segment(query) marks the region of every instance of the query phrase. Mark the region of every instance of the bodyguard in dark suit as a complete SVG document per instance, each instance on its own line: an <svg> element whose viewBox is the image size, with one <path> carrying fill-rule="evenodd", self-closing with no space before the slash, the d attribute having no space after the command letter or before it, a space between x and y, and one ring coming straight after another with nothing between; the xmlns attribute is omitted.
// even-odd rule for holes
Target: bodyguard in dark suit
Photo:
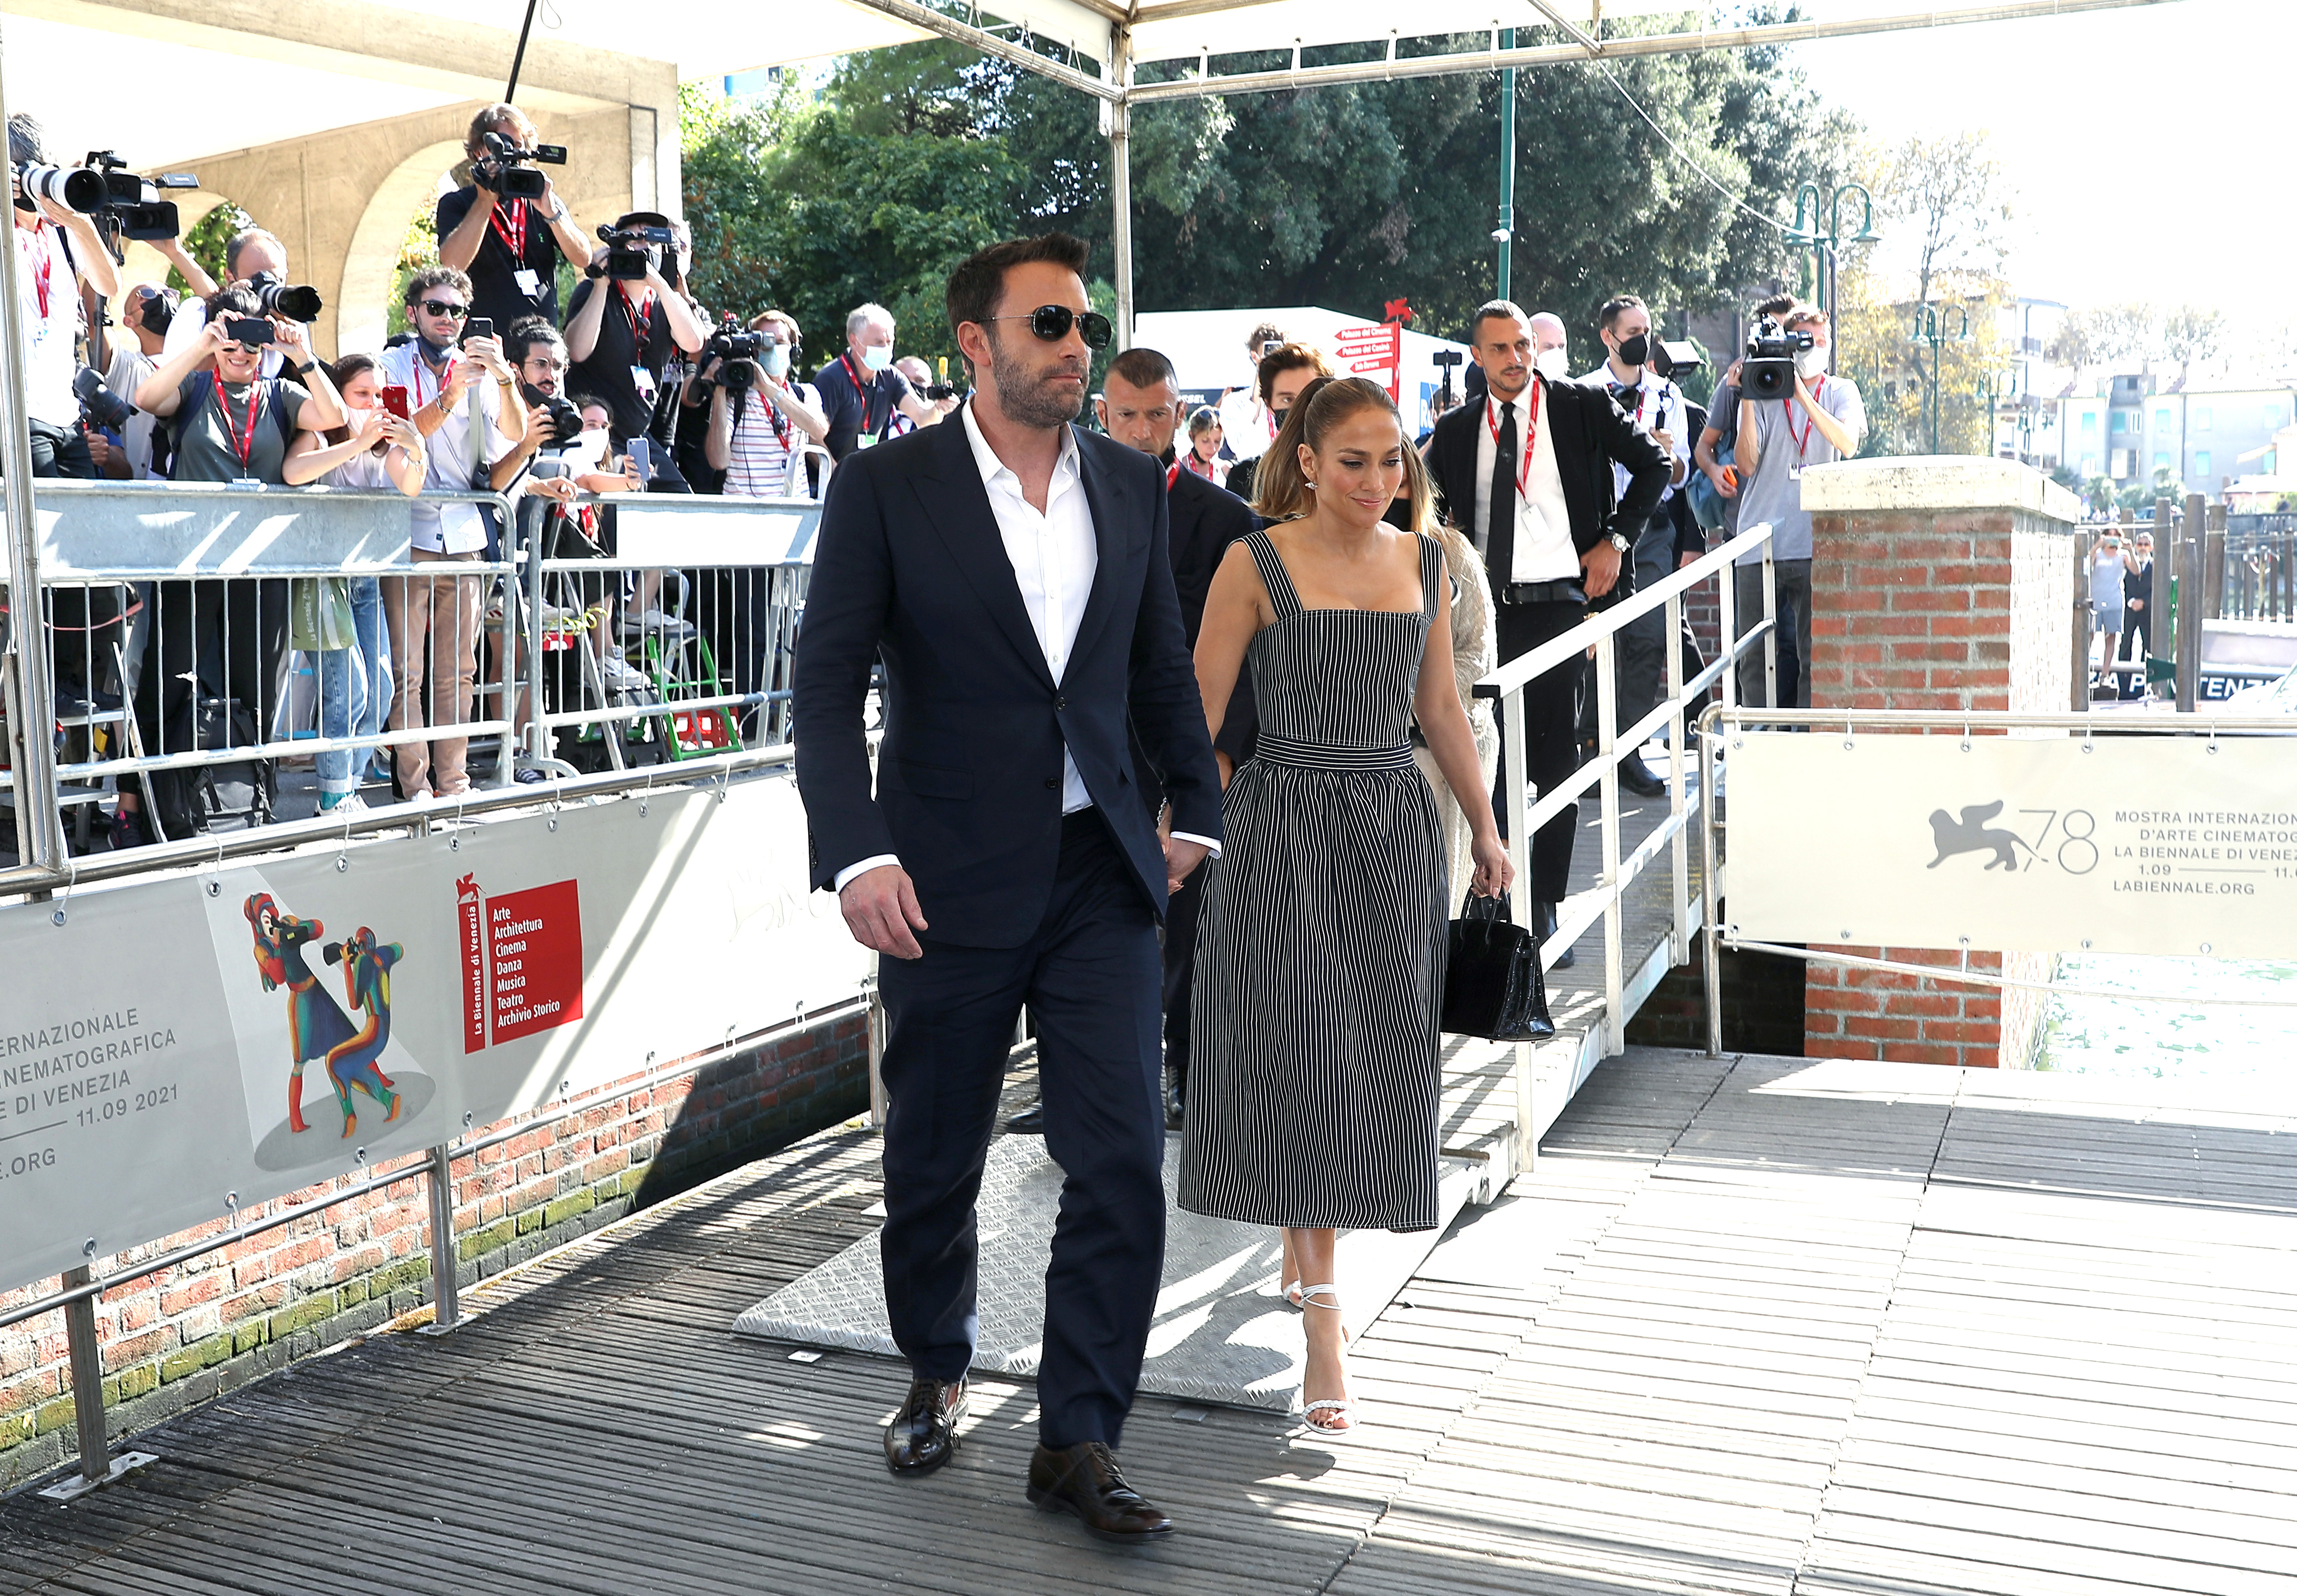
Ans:
<svg viewBox="0 0 2297 1596"><path fill-rule="evenodd" d="M1647 525L1670 475L1667 456L1601 389L1552 381L1533 370L1534 337L1523 311L1511 302L1493 301L1476 312L1470 338L1487 389L1483 402L1463 406L1437 421L1427 457L1447 521L1468 535L1486 558L1495 605L1497 659L1505 663L1561 635L1607 599L1614 603L1632 591L1633 570L1622 563L1634 540L1613 528ZM1527 772L1543 795L1567 782L1578 766L1572 669L1563 665L1535 679L1525 691L1526 751L1502 749L1500 787ZM1529 855L1535 925L1544 939L1554 930L1556 904L1566 895L1577 821L1576 803L1538 829ZM1624 496L1614 505L1614 464L1631 473Z"/></svg>
<svg viewBox="0 0 2297 1596"><path fill-rule="evenodd" d="M1113 440L1156 457L1164 467L1170 521L1170 552L1184 632L1193 650L1213 577L1229 547L1254 529L1255 518L1242 498L1183 469L1173 455L1184 408L1170 358L1157 350L1136 348L1118 356L1106 373L1103 395L1095 404L1101 424ZM1177 1124L1185 1098L1189 1057L1191 988L1202 876L1193 876L1174 890L1168 908L1164 946L1165 1057L1169 1095L1167 1123ZM1223 779L1249 757L1256 724L1247 670L1240 675L1214 745Z"/></svg>
<svg viewBox="0 0 2297 1596"><path fill-rule="evenodd" d="M856 939L878 951L886 1013L884 1267L890 1325L915 1379L885 1439L897 1475L936 1468L954 1450L977 1329L975 1205L1011 1034L1025 1002L1037 1027L1050 1153L1066 1172L1047 1277L1039 1444L1027 1482L1031 1501L1077 1513L1097 1534L1127 1540L1165 1534L1171 1523L1129 1488L1115 1462L1159 1286L1164 1224L1157 927L1169 890L1218 845L1221 791L1172 582L1165 488L1154 460L1072 426L1108 322L1087 309L1084 243L1060 234L992 246L960 265L948 284L949 315L977 388L959 416L850 458L832 480L796 661L794 736L818 887L836 889ZM874 657L885 659L886 720L874 794L861 717ZM1140 792L1159 782L1173 810L1169 858Z"/></svg>

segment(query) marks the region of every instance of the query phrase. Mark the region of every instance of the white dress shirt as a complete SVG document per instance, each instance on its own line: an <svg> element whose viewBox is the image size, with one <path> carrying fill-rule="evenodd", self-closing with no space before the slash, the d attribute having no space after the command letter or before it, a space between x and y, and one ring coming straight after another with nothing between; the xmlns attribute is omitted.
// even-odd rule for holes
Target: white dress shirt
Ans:
<svg viewBox="0 0 2297 1596"><path fill-rule="evenodd" d="M1660 497L1663 504L1687 478L1691 461L1687 416L1681 391L1670 381L1659 377L1649 366L1638 368L1639 376L1632 405L1622 398L1621 407L1647 430L1667 432L1673 442L1672 457L1678 465L1670 467L1670 482ZM1618 380L1607 361L1578 379L1582 385L1607 391ZM1634 474L1628 468L1615 463L1615 502L1624 498Z"/></svg>
<svg viewBox="0 0 2297 1596"><path fill-rule="evenodd" d="M1493 579L1509 584L1577 579L1582 568L1571 533L1568 504L1563 494L1546 405L1543 396L1527 481L1517 457L1517 516L1511 572ZM1478 439L1475 522L1470 531L1479 552L1488 554L1489 500L1495 464L1496 430L1500 425L1502 399L1488 394ZM1531 400L1541 378L1535 378L1513 402L1519 442L1529 423Z"/></svg>
<svg viewBox="0 0 2297 1596"><path fill-rule="evenodd" d="M480 368L465 390L462 402L425 441L424 488L428 491L469 491L473 486L475 466L491 465L515 446L500 435L498 421L502 399L495 377ZM465 554L483 551L487 539L486 523L478 506L469 503L441 504L435 499L417 498L411 506L411 541L414 547L435 553ZM422 357L418 340L384 350L378 362L385 383L407 389L409 411L418 410L439 398L446 366L434 370ZM474 425L482 430L474 445L471 432ZM470 359L458 353L450 359Z"/></svg>
<svg viewBox="0 0 2297 1596"><path fill-rule="evenodd" d="M1041 514L1026 501L1018 475L1000 459L979 430L971 405L960 409L961 421L1027 613L1055 684L1061 683L1098 570L1098 547L1091 511L1082 481L1080 452L1073 427L1061 428L1060 448ZM1066 747L1063 750L1063 815L1091 808L1094 802ZM868 857L839 871L834 882L838 891L862 872L899 862L896 855ZM1175 836L1200 843L1216 853L1218 845L1210 839L1175 833Z"/></svg>

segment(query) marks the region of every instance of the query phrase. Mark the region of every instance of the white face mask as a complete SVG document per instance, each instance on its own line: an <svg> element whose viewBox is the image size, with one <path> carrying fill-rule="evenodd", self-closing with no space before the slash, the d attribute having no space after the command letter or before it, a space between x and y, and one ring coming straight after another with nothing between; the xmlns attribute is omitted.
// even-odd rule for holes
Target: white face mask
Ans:
<svg viewBox="0 0 2297 1596"><path fill-rule="evenodd" d="M1795 358L1795 364L1799 374L1807 378L1824 374L1831 349L1824 345L1815 345L1809 349L1798 351Z"/></svg>
<svg viewBox="0 0 2297 1596"><path fill-rule="evenodd" d="M777 378L784 376L789 369L789 350L786 345L774 344L770 346L762 353L762 365L766 374Z"/></svg>
<svg viewBox="0 0 2297 1596"><path fill-rule="evenodd" d="M1541 351L1536 357L1534 364L1536 371L1552 382L1567 381L1568 374L1568 352L1563 347L1558 346Z"/></svg>
<svg viewBox="0 0 2297 1596"><path fill-rule="evenodd" d="M862 362L866 368L873 372L884 371L890 368L893 359L891 345L865 347L861 351Z"/></svg>

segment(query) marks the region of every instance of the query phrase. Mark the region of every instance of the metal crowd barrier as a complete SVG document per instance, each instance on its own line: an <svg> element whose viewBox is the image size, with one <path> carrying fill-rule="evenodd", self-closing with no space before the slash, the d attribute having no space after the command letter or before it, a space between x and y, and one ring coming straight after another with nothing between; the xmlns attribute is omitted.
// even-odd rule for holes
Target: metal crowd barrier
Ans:
<svg viewBox="0 0 2297 1596"><path fill-rule="evenodd" d="M636 494L580 498L577 516L615 527L618 541L583 558L533 543L536 531L562 526L539 496L425 492L424 502L477 504L498 518L499 556L440 564L409 557L409 498L324 488L39 481L35 528L21 558L36 572L40 626L16 628L0 677L14 756L0 772L0 802L14 808L21 864L0 870L0 893L164 868L165 848L73 856L62 822L76 811L82 836L106 795L167 773L335 753L350 761L354 787L369 760L414 744L463 744L488 785L709 758L788 741L791 662L819 515L819 501ZM326 736L325 701L363 670L347 651L296 648L298 601L315 614L328 585L376 580L388 670L383 716ZM445 654L473 662L470 699L427 721L432 670L400 722L401 647L421 580L452 577ZM288 845L276 824L256 827L255 851ZM147 801L145 826L161 843L177 842ZM62 742L25 734L38 722L53 723ZM70 701L57 708L58 678L72 683ZM365 831L337 816L328 835ZM202 835L196 851L212 857L218 839ZM189 713L192 738L170 737Z"/></svg>
<svg viewBox="0 0 2297 1596"><path fill-rule="evenodd" d="M1776 697L1776 617L1772 526L1765 522L1748 530L1658 583L1498 668L1476 684L1475 696L1500 700L1502 748L1512 751L1503 802L1519 901L1528 891L1532 840L1536 830L1593 788L1599 794L1601 868L1596 893L1568 914L1559 907L1559 922L1543 953L1547 967L1600 919L1603 926L1605 1054L1624 1051L1628 981L1624 944L1625 893L1665 851L1671 871L1668 967L1687 963L1693 930L1687 830L1696 813L1711 810L1711 764L1703 761L1696 806L1686 796L1686 703L1718 682L1722 703L1736 708L1738 662L1758 646L1763 651L1766 702ZM1522 776L1527 739L1523 695L1529 683L1552 670L1568 668L1592 648L1594 657L1599 752L1568 780L1530 802ZM1618 767L1663 727L1675 755L1667 819L1627 857L1622 857ZM1666 664L1665 688L1656 707L1629 728L1618 728L1618 638L1630 623L1654 612L1664 613ZM1679 645L1684 595L1708 579L1719 576L1720 644L1717 659L1686 680ZM1531 1042L1514 1047L1518 1168L1534 1167L1537 1139ZM1733 566L1750 554L1759 554L1763 614L1738 636Z"/></svg>

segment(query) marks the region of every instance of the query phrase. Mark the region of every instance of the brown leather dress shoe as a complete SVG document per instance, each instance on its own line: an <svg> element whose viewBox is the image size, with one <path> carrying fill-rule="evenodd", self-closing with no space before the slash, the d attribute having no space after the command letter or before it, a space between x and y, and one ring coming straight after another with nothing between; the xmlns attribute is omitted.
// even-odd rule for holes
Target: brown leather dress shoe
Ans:
<svg viewBox="0 0 2297 1596"><path fill-rule="evenodd" d="M884 1444L888 1467L895 1475L920 1475L931 1472L948 1461L958 1445L958 1424L967 1414L967 1391L964 1382L950 1382L919 1377L914 1380L904 1403L885 1429Z"/></svg>
<svg viewBox="0 0 2297 1596"><path fill-rule="evenodd" d="M1170 1534L1173 1523L1127 1485L1112 1450L1104 1443L1091 1442L1056 1451L1039 1444L1030 1463L1027 1493L1029 1501L1047 1510L1074 1512L1095 1537L1117 1543L1138 1543Z"/></svg>

